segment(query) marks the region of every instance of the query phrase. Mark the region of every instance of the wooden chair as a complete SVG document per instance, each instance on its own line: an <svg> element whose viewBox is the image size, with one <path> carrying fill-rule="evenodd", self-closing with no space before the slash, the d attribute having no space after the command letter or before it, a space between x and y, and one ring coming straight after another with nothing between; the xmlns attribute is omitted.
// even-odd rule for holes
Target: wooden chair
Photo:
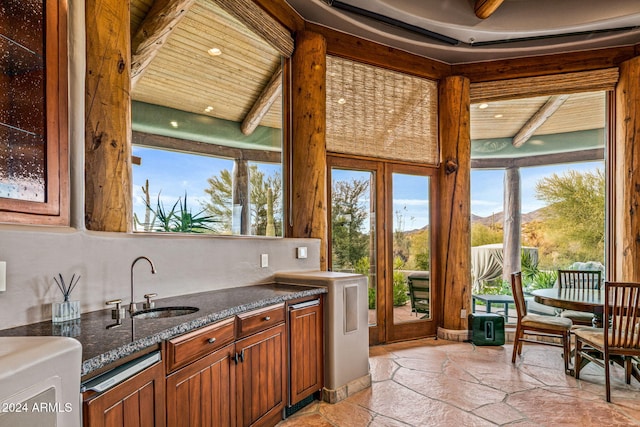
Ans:
<svg viewBox="0 0 640 427"><path fill-rule="evenodd" d="M521 355L523 342L527 342L555 346L563 348L563 355L565 372L571 374L572 372L569 367L570 351L570 332L572 325L572 321L566 318L546 316L534 314L528 314L523 292L521 272L516 272L511 275L511 279L512 291L516 308L517 316L517 323L513 346L512 363L516 362L516 355ZM534 339L525 338L525 335L530 336L534 336L548 339L551 338L560 339L561 343L554 342L556 340L542 341Z"/></svg>
<svg viewBox="0 0 640 427"><path fill-rule="evenodd" d="M408 281L409 293L411 305L411 311L416 313L416 317L420 313L426 314L423 318L429 317L430 305L430 293L429 278L428 273L426 274L409 276Z"/></svg>
<svg viewBox="0 0 640 427"><path fill-rule="evenodd" d="M640 356L640 335L638 329L640 318L638 311L640 304L640 283L606 282L605 287L604 312L604 319L609 319L609 328L584 328L573 331L576 338L575 361L575 376L578 380L583 359L586 359L604 368L605 374L606 400L610 403L610 361L616 358L622 358L625 366L626 381L629 385L633 366L633 358Z"/></svg>
<svg viewBox="0 0 640 427"><path fill-rule="evenodd" d="M602 272L598 270L558 270L558 284L560 288L566 288L573 289L577 292L587 292L601 289ZM565 310L560 313L561 318L562 317L571 319L574 325L583 325L592 326L594 317L593 313L570 310Z"/></svg>

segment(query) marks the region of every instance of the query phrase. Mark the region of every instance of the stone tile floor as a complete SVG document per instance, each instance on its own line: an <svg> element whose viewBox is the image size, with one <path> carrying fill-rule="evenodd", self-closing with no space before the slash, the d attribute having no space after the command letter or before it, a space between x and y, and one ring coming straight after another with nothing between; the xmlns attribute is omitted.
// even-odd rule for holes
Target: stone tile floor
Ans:
<svg viewBox="0 0 640 427"><path fill-rule="evenodd" d="M524 343L522 358L513 366L511 362L512 344L500 347L476 346L472 344L430 339L424 339L370 348L370 365L373 383L371 388L357 393L337 404L314 402L280 423L278 427L305 426L495 426L640 426L640 385L633 377L630 385L625 385L622 367L616 366L612 371L612 403L607 403L605 397L603 369L591 364L582 369L580 380L564 374L560 348Z"/></svg>

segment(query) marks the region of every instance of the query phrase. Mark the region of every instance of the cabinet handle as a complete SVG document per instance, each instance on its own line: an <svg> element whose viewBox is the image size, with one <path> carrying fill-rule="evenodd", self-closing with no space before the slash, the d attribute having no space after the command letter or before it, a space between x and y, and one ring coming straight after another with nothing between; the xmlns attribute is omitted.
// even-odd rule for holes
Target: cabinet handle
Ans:
<svg viewBox="0 0 640 427"><path fill-rule="evenodd" d="M272 319L271 318L270 316L266 316L265 318L264 316L264 321L268 321Z"/></svg>
<svg viewBox="0 0 640 427"><path fill-rule="evenodd" d="M243 362L244 362L245 356L244 358L245 350L246 349L242 349L241 353L240 354L240 361Z"/></svg>
<svg viewBox="0 0 640 427"><path fill-rule="evenodd" d="M216 338L214 337L210 338L206 341L210 344L212 344L216 342Z"/></svg>
<svg viewBox="0 0 640 427"><path fill-rule="evenodd" d="M235 353L234 357L234 361L236 365L237 365L239 361L239 357L238 353Z"/></svg>

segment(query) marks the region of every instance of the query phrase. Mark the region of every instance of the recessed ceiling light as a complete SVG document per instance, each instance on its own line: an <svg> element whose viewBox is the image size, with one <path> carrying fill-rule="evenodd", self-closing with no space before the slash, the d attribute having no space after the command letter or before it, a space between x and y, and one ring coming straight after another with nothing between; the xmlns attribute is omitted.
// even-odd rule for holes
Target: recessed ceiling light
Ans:
<svg viewBox="0 0 640 427"><path fill-rule="evenodd" d="M178 122L176 121L171 121L170 124L172 127L177 128L178 126Z"/></svg>
<svg viewBox="0 0 640 427"><path fill-rule="evenodd" d="M388 112L390 114L394 113L394 109L389 109Z"/></svg>
<svg viewBox="0 0 640 427"><path fill-rule="evenodd" d="M342 105L346 103L346 100L344 98L340 98L337 102Z"/></svg>
<svg viewBox="0 0 640 427"><path fill-rule="evenodd" d="M222 53L221 49L214 47L215 48L211 48L207 51L209 55L214 56L218 56L222 54Z"/></svg>
<svg viewBox="0 0 640 427"><path fill-rule="evenodd" d="M214 107L212 106L207 106L204 111L208 113L209 112L213 111Z"/></svg>
<svg viewBox="0 0 640 427"><path fill-rule="evenodd" d="M502 118L503 116L503 114L497 114L493 117L496 118Z"/></svg>
<svg viewBox="0 0 640 427"><path fill-rule="evenodd" d="M484 109L488 108L489 104L485 103L481 103L483 104L479 104L478 108L480 109Z"/></svg>

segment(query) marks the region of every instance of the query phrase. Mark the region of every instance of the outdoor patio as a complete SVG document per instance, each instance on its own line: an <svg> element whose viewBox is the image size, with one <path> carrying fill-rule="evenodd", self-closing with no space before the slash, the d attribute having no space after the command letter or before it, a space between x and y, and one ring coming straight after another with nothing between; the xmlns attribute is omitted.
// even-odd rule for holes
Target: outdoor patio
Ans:
<svg viewBox="0 0 640 427"><path fill-rule="evenodd" d="M493 425L508 426L628 426L640 424L640 385L633 378L630 386L625 385L622 368L612 369L612 403L606 403L603 370L591 364L583 369L580 380L564 374L560 349L537 345L524 345L522 358L514 366L511 362L512 345L496 347L480 347L472 344L430 339L370 347L370 362L373 384L371 388L360 392L337 404L314 402L278 425L282 427L295 426L489 426Z"/></svg>

